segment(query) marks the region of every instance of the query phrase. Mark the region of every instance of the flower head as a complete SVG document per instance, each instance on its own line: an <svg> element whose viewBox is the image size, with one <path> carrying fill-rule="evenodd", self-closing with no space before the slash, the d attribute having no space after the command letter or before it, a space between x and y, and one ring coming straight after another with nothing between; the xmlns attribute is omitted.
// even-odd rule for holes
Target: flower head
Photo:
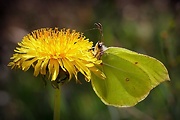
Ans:
<svg viewBox="0 0 180 120"><path fill-rule="evenodd" d="M38 74L47 75L48 75L51 81L55 81L61 73L65 72L68 76L69 80L74 76L77 81L78 81L77 73L80 72L84 75L87 81L90 81L91 77L91 72L93 72L97 75L101 77L105 77L103 73L96 68L96 64L97 65L101 64L102 61L97 59L94 55L92 51L92 47L93 43L88 40L83 34L75 31L76 30L64 29L58 30L58 28L53 29L51 28L45 28L37 30L36 30L31 33L27 35L23 38L22 42L18 43L19 47L16 47L15 52L11 58L10 59L14 60L7 65L13 68L17 67L18 68L23 69L21 70L26 71L31 67L35 68L34 69L34 75L37 76Z"/></svg>

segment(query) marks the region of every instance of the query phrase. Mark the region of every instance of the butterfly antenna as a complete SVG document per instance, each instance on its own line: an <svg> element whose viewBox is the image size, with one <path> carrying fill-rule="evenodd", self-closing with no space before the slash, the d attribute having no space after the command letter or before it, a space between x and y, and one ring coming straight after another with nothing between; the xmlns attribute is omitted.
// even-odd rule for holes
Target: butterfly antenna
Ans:
<svg viewBox="0 0 180 120"><path fill-rule="evenodd" d="M95 28L88 29L84 31L84 33L92 30L97 30L98 29L99 31L99 27L93 27ZM96 23L95 22L95 24L96 24Z"/></svg>
<svg viewBox="0 0 180 120"><path fill-rule="evenodd" d="M96 23L93 25L97 26L98 31L99 30L101 37L100 41L102 42L103 40L103 27L101 23Z"/></svg>

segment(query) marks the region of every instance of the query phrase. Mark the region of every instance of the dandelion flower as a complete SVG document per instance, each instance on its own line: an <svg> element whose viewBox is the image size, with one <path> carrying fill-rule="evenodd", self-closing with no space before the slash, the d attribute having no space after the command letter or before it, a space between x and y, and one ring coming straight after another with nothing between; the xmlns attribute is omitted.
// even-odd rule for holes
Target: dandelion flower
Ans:
<svg viewBox="0 0 180 120"><path fill-rule="evenodd" d="M15 54L10 58L13 61L8 64L9 67L10 65L12 69L15 68L19 68L23 70L23 71L27 71L30 67L34 67L34 76L38 76L40 74L44 75L48 75L48 77L51 81L55 81L61 73L65 72L68 76L69 80L74 76L77 82L78 80L79 82L77 75L78 72L82 73L85 77L86 81L90 82L91 76L91 72L92 72L99 76L104 78L105 76L96 66L101 64L102 62L103 61L97 59L93 53L92 48L93 43L88 40L83 34L75 31L76 30L64 29L58 30L58 28L53 29L51 28L41 28L43 29L36 30L31 33L27 35L23 38L22 42L18 43L19 46L14 50Z"/></svg>

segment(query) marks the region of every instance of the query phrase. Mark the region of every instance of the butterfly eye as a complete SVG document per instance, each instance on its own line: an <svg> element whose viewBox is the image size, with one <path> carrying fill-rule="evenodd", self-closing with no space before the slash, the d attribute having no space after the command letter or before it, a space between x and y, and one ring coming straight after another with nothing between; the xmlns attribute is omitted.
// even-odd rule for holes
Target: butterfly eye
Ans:
<svg viewBox="0 0 180 120"><path fill-rule="evenodd" d="M103 45L103 43L101 42L98 43L98 48L101 49L102 49Z"/></svg>
<svg viewBox="0 0 180 120"><path fill-rule="evenodd" d="M98 48L101 49L102 45L103 44L98 44Z"/></svg>

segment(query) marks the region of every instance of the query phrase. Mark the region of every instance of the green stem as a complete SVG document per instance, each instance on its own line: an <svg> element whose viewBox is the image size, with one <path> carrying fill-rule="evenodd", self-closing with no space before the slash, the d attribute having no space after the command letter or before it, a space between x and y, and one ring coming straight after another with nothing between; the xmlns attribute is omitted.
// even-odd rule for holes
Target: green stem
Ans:
<svg viewBox="0 0 180 120"><path fill-rule="evenodd" d="M60 120L60 97L61 91L60 84L58 84L59 88L56 88L54 94L54 120Z"/></svg>

